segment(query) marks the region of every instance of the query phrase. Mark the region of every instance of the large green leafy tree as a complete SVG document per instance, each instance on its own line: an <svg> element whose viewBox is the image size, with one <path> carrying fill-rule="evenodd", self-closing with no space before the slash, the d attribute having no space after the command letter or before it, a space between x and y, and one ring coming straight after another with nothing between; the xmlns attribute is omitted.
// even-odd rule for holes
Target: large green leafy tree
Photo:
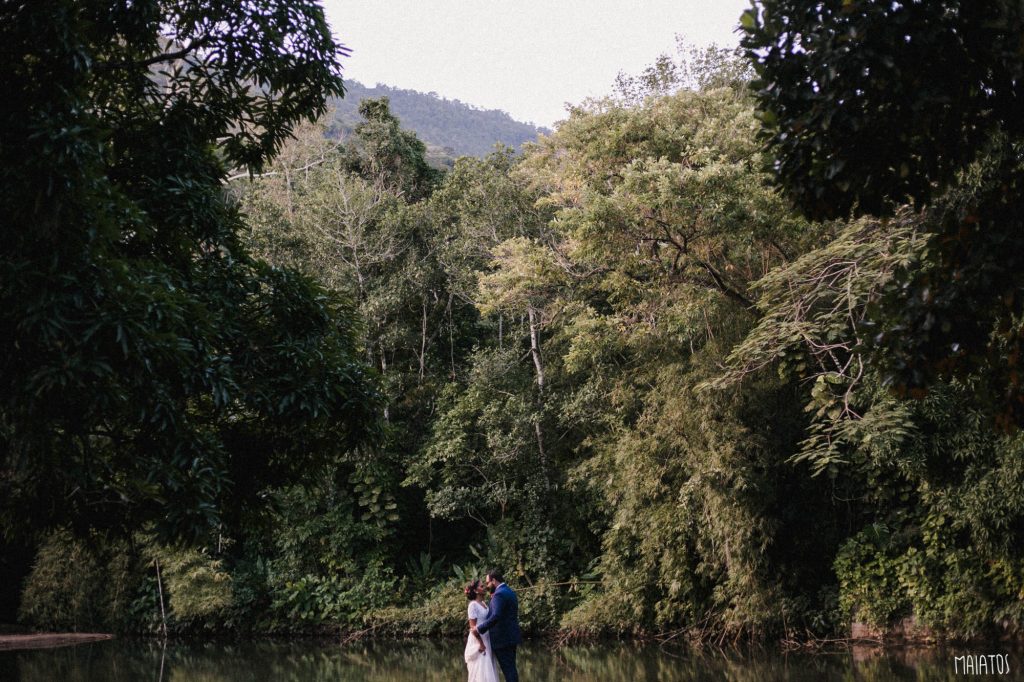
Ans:
<svg viewBox="0 0 1024 682"><path fill-rule="evenodd" d="M200 535L228 511L252 501L266 482L293 480L319 455L358 443L379 411L374 384L362 361L351 305L294 271L273 268L249 255L238 237L245 224L222 188L229 168L257 169L271 157L301 119L322 114L328 97L343 94L339 60L345 49L333 40L318 2L60 1L46 3L5 3L0 10L0 40L4 47L0 80L8 97L0 113L0 202L4 247L0 263L0 378L0 516L5 534L58 523L135 527L154 520L167 535Z"/></svg>
<svg viewBox="0 0 1024 682"><path fill-rule="evenodd" d="M744 16L745 44L761 78L756 84L761 114L782 187L809 215L856 216L828 243L769 273L756 284L763 317L730 357L734 377L773 365L810 383L807 409L813 419L798 457L810 461L849 502L851 534L835 556L840 603L846 616L884 627L905 616L957 636L1019 631L1021 494L1020 435L993 430L992 414L1006 426L1021 423L1024 402L1017 368L1022 334L1021 259L1024 236L1021 212L1020 4L1005 2L814 2L765 0Z"/></svg>
<svg viewBox="0 0 1024 682"><path fill-rule="evenodd" d="M766 366L800 379L811 420L796 459L808 461L846 508L842 543L833 558L843 616L884 628L907 616L954 637L1005 634L1021 628L1021 545L1024 478L1020 463L1021 435L1004 435L993 429L985 398L987 385L979 376L934 383L925 399L914 401L902 400L886 389L883 370L861 339L872 303L894 285L899 271L916 267L927 257L927 237L920 215L905 207L889 220L862 218L845 225L829 243L771 271L754 285L763 315L747 337L729 352L727 382L761 375Z"/></svg>
<svg viewBox="0 0 1024 682"><path fill-rule="evenodd" d="M757 630L776 617L783 593L773 576L769 552L779 528L788 527L774 506L788 473L776 467L791 437L784 389L769 382L732 396L698 394L695 387L722 357L722 352L752 321L749 282L765 269L785 260L798 241L800 228L757 171L756 150L748 135L753 119L749 100L731 88L710 88L702 93L683 89L671 97L651 98L641 107L576 112L529 162L538 181L549 183L580 289L582 309L574 317L569 365L582 383L565 415L591 433L574 476L603 499L608 524L602 535L602 590L565 618L564 627L586 631L681 628L703 619L710 629ZM808 495L789 489L791 508L803 507ZM773 425L759 433L752 430L759 424Z"/></svg>
<svg viewBox="0 0 1024 682"><path fill-rule="evenodd" d="M869 321L882 326L876 335L888 368L886 380L917 394L938 375L983 370L990 378L989 394L998 397L997 409L1006 424L1024 422L1024 385L1016 368L1024 334L1020 321L1024 308L1024 261L1024 176L1021 169L1024 56L1019 48L1024 14L1021 4L1007 0L914 2L854 0L760 0L743 16L744 44L760 77L755 86L778 177L791 197L811 216L843 217L851 212L888 215L904 202L930 207L925 225L936 238L918 272L899 274L899 286Z"/></svg>

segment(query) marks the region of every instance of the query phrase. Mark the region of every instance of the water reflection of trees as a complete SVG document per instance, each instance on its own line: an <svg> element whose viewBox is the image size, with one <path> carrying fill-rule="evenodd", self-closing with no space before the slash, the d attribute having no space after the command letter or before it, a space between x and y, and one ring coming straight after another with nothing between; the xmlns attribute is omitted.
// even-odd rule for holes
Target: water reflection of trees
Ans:
<svg viewBox="0 0 1024 682"><path fill-rule="evenodd" d="M113 641L47 650L0 653L0 677L18 682L49 682L56 679L71 682L125 682L146 679L173 682L231 682L271 680L285 682L449 682L465 679L461 642L396 641L342 646L327 642L170 643L165 650L158 641ZM736 651L669 649L623 644L602 644L555 649L532 643L520 652L520 677L531 682L679 682L710 679L740 682L823 680L881 682L904 680L931 682L956 679L952 659L955 652L938 649L859 649L832 653L786 655L767 649ZM1010 655L1015 670L1020 656Z"/></svg>

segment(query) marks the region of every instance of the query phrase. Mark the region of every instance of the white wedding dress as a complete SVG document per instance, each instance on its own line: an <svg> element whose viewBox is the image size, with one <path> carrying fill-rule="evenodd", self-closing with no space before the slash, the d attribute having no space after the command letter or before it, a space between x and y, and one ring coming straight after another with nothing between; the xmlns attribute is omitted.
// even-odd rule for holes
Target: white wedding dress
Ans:
<svg viewBox="0 0 1024 682"><path fill-rule="evenodd" d="M467 664L469 676L468 682L498 682L497 664L490 646L489 632L482 635L486 650L483 654L479 650L479 642L474 635L470 632L467 640L464 657ZM487 615L488 609L476 601L471 601L468 606L468 618L478 623Z"/></svg>

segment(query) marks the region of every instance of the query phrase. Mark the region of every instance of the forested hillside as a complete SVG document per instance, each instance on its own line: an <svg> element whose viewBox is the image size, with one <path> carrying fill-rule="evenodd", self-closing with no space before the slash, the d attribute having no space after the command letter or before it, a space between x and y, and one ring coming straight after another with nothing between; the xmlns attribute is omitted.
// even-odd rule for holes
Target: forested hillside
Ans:
<svg viewBox="0 0 1024 682"><path fill-rule="evenodd" d="M362 99L388 97L392 111L405 128L415 132L427 145L432 157L440 159L444 156L454 158L462 155L482 156L492 151L496 142L517 149L524 143L535 140L539 132L550 132L533 124L516 121L504 111L478 108L458 100L450 100L433 93L426 94L413 90L381 85L370 87L349 79L346 83L346 98L332 100L337 122L342 129L350 131L359 123L358 106Z"/></svg>
<svg viewBox="0 0 1024 682"><path fill-rule="evenodd" d="M315 5L302 4L318 39L305 42L314 71L296 77L289 52L265 63L263 33L223 39L223 50L261 46L222 64L218 50L155 91L148 70L157 25L127 23L123 41L25 3L36 23L4 44L30 46L55 24L54 57L0 72L31 98L0 122L22 146L0 148L3 209L14 218L3 257L0 512L4 543L22 560L18 618L32 627L146 632L466 635L464 583L496 565L519 591L524 632L575 638L659 636L665 641L836 640L858 623L882 633L904 627L932 638L1020 637L1024 631L1024 266L1023 16L1016 3L955 3L821 3L814 0L764 0L743 19L746 49L664 57L642 74L621 77L615 94L577 104L555 131L517 153L507 146L440 170L427 162L427 145L391 108L400 98L361 99L347 137L332 136L326 95L341 95L339 53ZM278 100L238 85L254 73L285 87ZM965 68L935 62L932 89L919 87L920 68L938 54ZM206 15L182 27L217 26L228 19Z"/></svg>

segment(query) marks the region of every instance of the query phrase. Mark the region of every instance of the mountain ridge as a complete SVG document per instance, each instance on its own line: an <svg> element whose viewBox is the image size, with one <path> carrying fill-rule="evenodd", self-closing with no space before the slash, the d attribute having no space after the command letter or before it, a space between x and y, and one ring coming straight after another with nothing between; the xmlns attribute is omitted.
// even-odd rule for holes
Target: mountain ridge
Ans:
<svg viewBox="0 0 1024 682"><path fill-rule="evenodd" d="M546 128L515 120L506 112L496 109L487 109L463 102L442 97L435 92L425 93L415 90L379 84L373 87L367 86L358 81L346 79L346 94L344 98L332 100L335 124L343 130L351 131L359 122L358 105L363 98L389 97L391 110L399 119L404 127L415 132L429 147L432 157L483 156L493 150L495 144L504 144L517 149L524 143L535 140L539 134L552 132Z"/></svg>

